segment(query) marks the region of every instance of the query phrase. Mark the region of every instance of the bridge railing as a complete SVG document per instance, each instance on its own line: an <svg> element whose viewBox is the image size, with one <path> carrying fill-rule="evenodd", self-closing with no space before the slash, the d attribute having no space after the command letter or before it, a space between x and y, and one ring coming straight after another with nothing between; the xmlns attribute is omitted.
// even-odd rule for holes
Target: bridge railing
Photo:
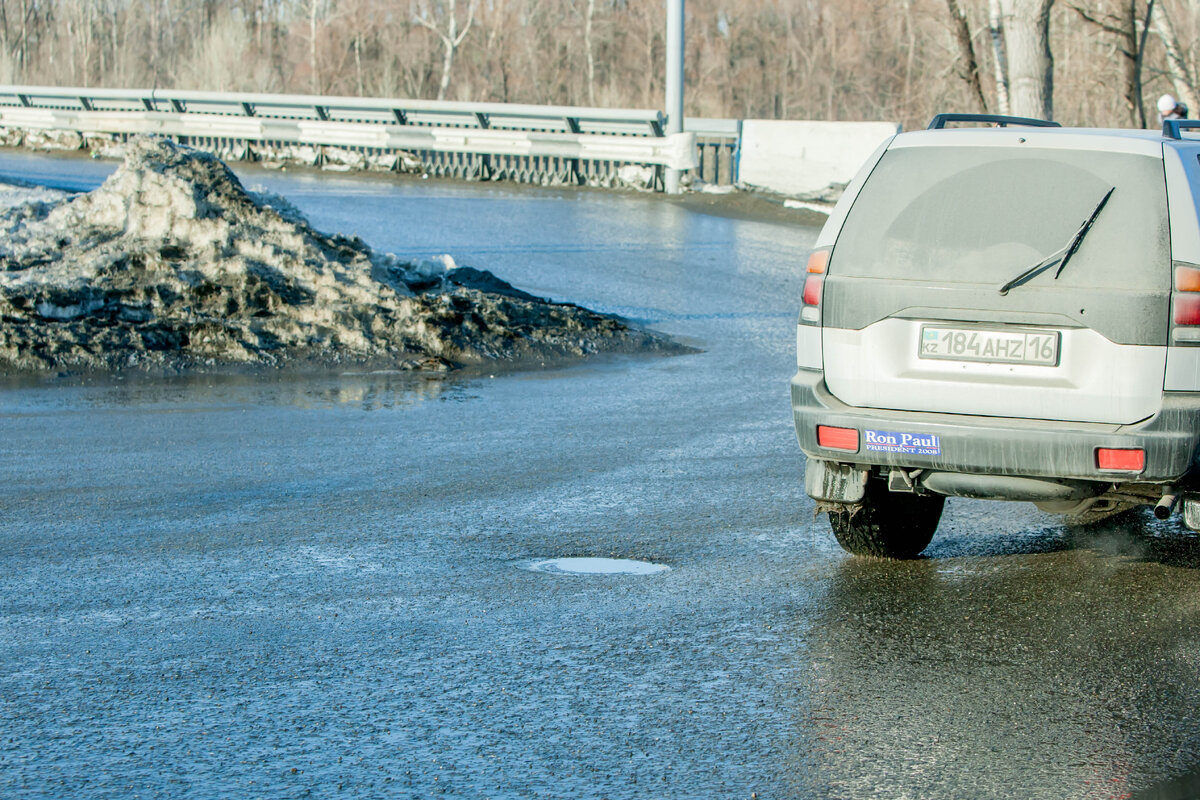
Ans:
<svg viewBox="0 0 1200 800"><path fill-rule="evenodd" d="M742 133L742 120L711 118L685 118L683 130L696 135L697 165L692 171L694 175L707 183L725 185L737 184L738 180L738 163Z"/></svg>
<svg viewBox="0 0 1200 800"><path fill-rule="evenodd" d="M426 172L469 178L510 178L535 181L602 182L627 166L692 170L702 166L703 146L735 153L736 143L720 125L665 136L663 114L656 110L594 108L322 96L0 85L0 126L29 130L78 132L82 137L160 134L251 159L293 145L315 148L316 159L322 159L321 148L341 148L382 156L397 154L396 164L413 168L414 162Z"/></svg>
<svg viewBox="0 0 1200 800"><path fill-rule="evenodd" d="M62 87L0 86L0 104L33 108L52 108L88 111L140 111L353 122L423 126L542 131L587 134L663 136L665 117L658 110L593 108L492 103L467 103L440 101L326 96L129 89L93 89Z"/></svg>

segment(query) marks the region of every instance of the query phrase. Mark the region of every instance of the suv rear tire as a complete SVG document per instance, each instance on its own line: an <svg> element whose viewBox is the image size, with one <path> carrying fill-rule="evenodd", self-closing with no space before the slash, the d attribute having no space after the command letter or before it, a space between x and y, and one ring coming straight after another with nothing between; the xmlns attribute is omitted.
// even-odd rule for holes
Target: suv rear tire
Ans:
<svg viewBox="0 0 1200 800"><path fill-rule="evenodd" d="M945 497L941 495L921 495L891 492L881 483L874 481L869 484L861 505L856 512L832 511L828 514L833 533L839 544L850 554L895 559L912 559L919 555L930 543L938 525L944 507Z"/></svg>

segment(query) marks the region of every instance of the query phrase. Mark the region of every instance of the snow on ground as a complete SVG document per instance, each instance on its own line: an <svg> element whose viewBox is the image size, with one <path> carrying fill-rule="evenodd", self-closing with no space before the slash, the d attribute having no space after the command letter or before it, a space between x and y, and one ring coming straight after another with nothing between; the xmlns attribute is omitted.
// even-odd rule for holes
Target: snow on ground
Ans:
<svg viewBox="0 0 1200 800"><path fill-rule="evenodd" d="M68 193L64 191L38 186L9 183L0 183L0 212L25 203L36 202L55 203L67 197Z"/></svg>

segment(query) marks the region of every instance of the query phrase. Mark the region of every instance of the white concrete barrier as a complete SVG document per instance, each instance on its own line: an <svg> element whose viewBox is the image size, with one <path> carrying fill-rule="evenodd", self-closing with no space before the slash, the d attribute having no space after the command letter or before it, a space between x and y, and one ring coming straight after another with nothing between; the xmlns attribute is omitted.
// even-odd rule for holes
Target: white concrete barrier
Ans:
<svg viewBox="0 0 1200 800"><path fill-rule="evenodd" d="M833 194L840 194L840 186L849 182L864 162L883 141L899 132L900 124L886 122L841 122L744 120L738 166L739 183L792 196L815 196L834 186Z"/></svg>

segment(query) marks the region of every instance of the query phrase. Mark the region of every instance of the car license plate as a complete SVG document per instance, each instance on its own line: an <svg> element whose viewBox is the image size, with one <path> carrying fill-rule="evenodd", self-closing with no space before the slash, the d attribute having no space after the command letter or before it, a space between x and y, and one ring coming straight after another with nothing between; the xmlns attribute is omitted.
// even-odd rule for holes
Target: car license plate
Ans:
<svg viewBox="0 0 1200 800"><path fill-rule="evenodd" d="M1060 333L1056 331L1021 329L977 329L926 325L922 327L918 354L920 358L1007 364L1018 364L1056 366L1059 360Z"/></svg>

